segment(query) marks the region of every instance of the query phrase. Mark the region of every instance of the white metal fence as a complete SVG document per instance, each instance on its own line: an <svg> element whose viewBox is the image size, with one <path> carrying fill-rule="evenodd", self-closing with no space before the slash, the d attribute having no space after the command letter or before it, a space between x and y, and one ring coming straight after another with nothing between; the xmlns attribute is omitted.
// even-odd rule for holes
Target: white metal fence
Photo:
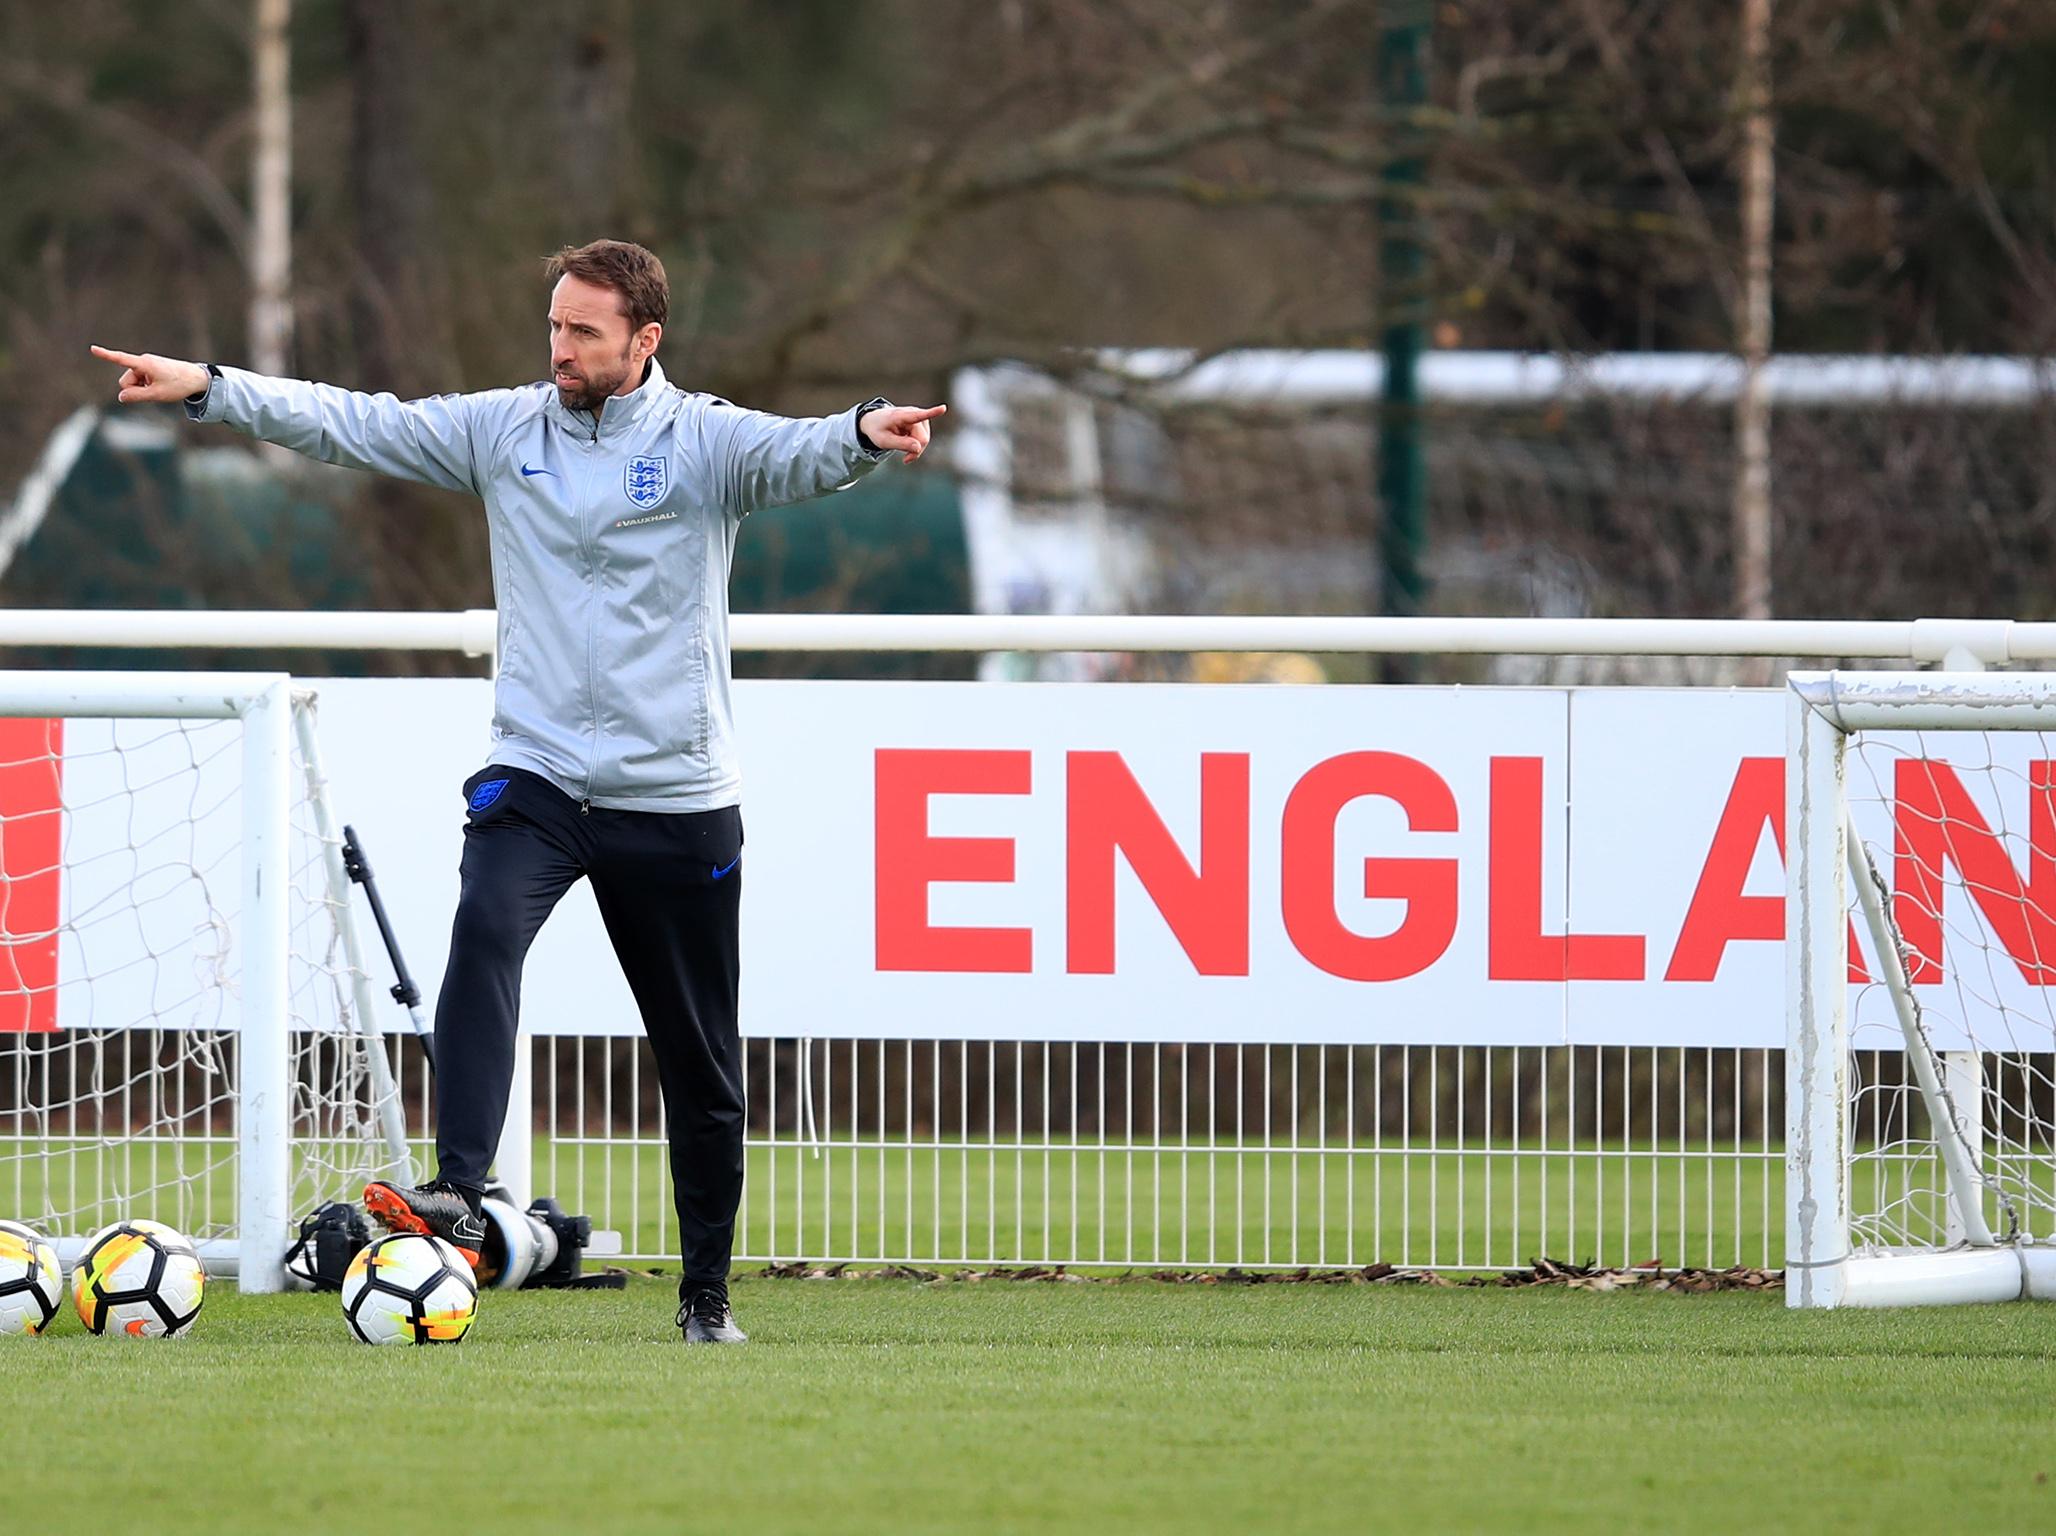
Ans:
<svg viewBox="0 0 2056 1536"><path fill-rule="evenodd" d="M1510 1266L1543 1253L1618 1264L1773 1264L1782 1209L1781 1074L1772 1052L1673 1048L1553 1048L762 1040L750 1042L750 1170L737 1251L746 1258L949 1265L1035 1264L1271 1268L1391 1265L1464 1269ZM666 1192L647 1172L661 1163L662 1133L640 1041L540 1040L537 1180L621 1232L631 1253L668 1256Z"/></svg>
<svg viewBox="0 0 2056 1536"><path fill-rule="evenodd" d="M1463 1271L1516 1266L1543 1255L1624 1266L1776 1266L1783 1247L1782 1052L1698 1047L1492 1047L752 1039L746 1045L750 1116L737 1259L886 1265L1294 1269L1390 1265ZM533 1040L533 1188L620 1236L624 1258L657 1263L675 1260L677 1241L655 1064L641 1039L563 1035ZM411 1040L399 1052L409 1120L427 1150L430 1080Z"/></svg>

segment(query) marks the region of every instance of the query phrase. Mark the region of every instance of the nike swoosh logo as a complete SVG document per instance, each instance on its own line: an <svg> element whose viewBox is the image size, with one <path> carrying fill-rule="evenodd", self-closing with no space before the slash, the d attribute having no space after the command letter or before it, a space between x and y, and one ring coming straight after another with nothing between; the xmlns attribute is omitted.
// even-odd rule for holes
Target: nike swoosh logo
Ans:
<svg viewBox="0 0 2056 1536"><path fill-rule="evenodd" d="M520 467L523 477L531 477L539 475L550 475L554 477L555 472L545 468L532 468L524 462Z"/></svg>
<svg viewBox="0 0 2056 1536"><path fill-rule="evenodd" d="M741 860L739 854L728 866L715 868L712 872L712 878L718 880L734 870Z"/></svg>

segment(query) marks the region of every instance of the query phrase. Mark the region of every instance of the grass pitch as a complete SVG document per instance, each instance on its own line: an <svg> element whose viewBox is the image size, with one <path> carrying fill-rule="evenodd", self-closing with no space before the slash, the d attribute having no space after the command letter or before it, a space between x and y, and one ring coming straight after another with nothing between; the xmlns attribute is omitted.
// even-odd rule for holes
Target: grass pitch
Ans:
<svg viewBox="0 0 2056 1536"><path fill-rule="evenodd" d="M668 1284L638 1279L625 1294L489 1293L473 1335L455 1348L370 1350L348 1339L333 1297L246 1298L217 1286L192 1338L168 1344L88 1337L70 1316L43 1340L0 1340L0 1390L26 1434L9 1476L14 1508L205 1530L434 1529L835 1532L1543 1530L1610 1528L1851 1530L2056 1529L2056 1307L2033 1305L1891 1313L1789 1314L1779 1298L1298 1286L1233 1287L739 1280L734 1301L755 1342L737 1351L679 1345Z"/></svg>

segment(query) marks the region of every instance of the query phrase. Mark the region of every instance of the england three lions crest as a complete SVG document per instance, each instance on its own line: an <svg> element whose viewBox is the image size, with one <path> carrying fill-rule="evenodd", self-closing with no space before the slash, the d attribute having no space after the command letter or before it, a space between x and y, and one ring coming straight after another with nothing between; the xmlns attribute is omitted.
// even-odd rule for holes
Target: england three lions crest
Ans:
<svg viewBox="0 0 2056 1536"><path fill-rule="evenodd" d="M628 500L639 509L647 509L654 506L664 497L667 487L667 460L660 456L637 456L628 461L625 472L625 489Z"/></svg>

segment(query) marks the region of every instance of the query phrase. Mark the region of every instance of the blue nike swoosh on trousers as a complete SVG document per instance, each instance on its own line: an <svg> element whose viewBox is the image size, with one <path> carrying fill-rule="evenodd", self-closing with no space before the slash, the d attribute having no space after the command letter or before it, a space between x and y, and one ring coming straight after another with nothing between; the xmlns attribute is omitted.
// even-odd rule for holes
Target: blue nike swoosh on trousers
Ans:
<svg viewBox="0 0 2056 1536"><path fill-rule="evenodd" d="M736 868L740 861L740 855L725 867L716 867L712 872L712 878L718 880Z"/></svg>

